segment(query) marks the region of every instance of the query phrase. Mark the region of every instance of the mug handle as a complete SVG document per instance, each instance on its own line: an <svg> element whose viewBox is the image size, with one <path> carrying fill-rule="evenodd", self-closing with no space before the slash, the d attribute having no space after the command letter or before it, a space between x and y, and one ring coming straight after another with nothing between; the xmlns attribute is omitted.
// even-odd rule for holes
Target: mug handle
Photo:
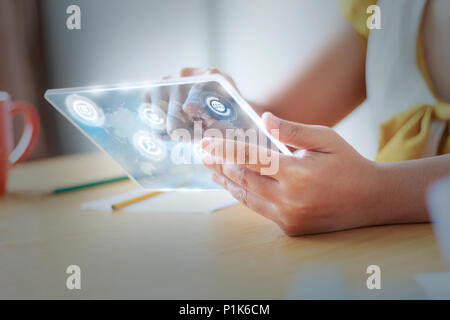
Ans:
<svg viewBox="0 0 450 320"><path fill-rule="evenodd" d="M18 101L13 103L12 107L9 111L12 117L19 114L22 114L24 119L24 130L22 136L14 150L10 153L9 158L11 165L15 165L25 160L30 154L37 140L39 133L40 128L39 119L37 112L32 105L26 102Z"/></svg>

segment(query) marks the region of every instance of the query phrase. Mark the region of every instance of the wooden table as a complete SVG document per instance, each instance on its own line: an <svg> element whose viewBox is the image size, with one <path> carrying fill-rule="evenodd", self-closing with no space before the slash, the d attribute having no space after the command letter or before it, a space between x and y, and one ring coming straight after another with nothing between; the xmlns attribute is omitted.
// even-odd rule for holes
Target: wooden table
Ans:
<svg viewBox="0 0 450 320"><path fill-rule="evenodd" d="M9 188L11 192L0 200L0 298L153 298L268 299L320 297L343 298L424 298L424 291L415 283L415 273L444 271L445 267L439 256L431 226L425 224L373 227L341 232L292 238L284 235L275 224L238 204L210 215L198 214L186 214L116 213L79 210L81 203L137 188L132 182L126 181L54 196L45 193L53 187L120 174L122 170L101 154L81 154L31 162L18 166L11 171ZM66 268L73 263L81 267L81 290L67 290L66 285ZM381 290L368 290L366 286L366 267L373 264L381 267Z"/></svg>

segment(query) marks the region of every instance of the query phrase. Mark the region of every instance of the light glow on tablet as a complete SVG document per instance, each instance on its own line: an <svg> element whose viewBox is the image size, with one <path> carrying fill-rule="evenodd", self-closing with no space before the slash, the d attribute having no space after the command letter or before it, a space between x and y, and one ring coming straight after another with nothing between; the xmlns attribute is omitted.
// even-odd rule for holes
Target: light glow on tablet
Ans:
<svg viewBox="0 0 450 320"><path fill-rule="evenodd" d="M103 126L105 118L103 111L92 101L86 97L74 94L67 97L66 102L67 107L70 113L78 120L89 126Z"/></svg>
<svg viewBox="0 0 450 320"><path fill-rule="evenodd" d="M144 162L140 165L140 169L145 173L150 176L154 175L157 170L157 169L153 163L149 162Z"/></svg>

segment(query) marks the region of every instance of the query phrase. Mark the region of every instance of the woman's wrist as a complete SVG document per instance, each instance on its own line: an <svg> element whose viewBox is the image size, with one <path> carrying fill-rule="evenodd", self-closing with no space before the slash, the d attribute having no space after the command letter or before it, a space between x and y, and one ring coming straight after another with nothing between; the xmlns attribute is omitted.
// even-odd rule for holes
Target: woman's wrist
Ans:
<svg viewBox="0 0 450 320"><path fill-rule="evenodd" d="M376 182L373 190L377 214L376 221L380 224L412 223L427 222L430 220L426 207L426 191L428 184L422 179L417 179L420 173L419 167L415 171L411 163L403 162L387 163L389 162L373 162Z"/></svg>

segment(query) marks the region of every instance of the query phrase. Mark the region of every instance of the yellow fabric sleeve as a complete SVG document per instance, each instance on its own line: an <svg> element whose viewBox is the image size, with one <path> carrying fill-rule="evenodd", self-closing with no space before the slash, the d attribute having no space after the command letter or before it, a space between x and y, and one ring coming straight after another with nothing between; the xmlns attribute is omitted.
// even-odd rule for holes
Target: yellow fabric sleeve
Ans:
<svg viewBox="0 0 450 320"><path fill-rule="evenodd" d="M430 125L433 119L439 119L447 122L447 126L440 141L438 155L450 153L450 135L449 131L450 113L450 104L440 100L436 95L426 67L426 63L423 49L421 32L419 32L416 51L417 60L417 64L429 88L438 102L435 106L422 105L414 106L388 120L380 125L379 132L378 150L376 158L377 161L400 161L420 158L422 156L428 137ZM378 3L374 0L341 0L340 5L341 12L345 18L349 21L359 36L364 50L366 50L369 33L366 23L368 16L366 11L368 6Z"/></svg>

